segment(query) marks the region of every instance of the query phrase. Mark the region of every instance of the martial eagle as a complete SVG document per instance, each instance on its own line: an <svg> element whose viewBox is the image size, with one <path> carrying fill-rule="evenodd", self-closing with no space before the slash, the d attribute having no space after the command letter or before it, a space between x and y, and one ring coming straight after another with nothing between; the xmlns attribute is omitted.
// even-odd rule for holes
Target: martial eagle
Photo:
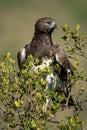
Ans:
<svg viewBox="0 0 87 130"><path fill-rule="evenodd" d="M67 73L70 73L72 69L72 65L65 54L65 53L61 46L59 45L54 45L52 40L52 36L51 36L53 31L54 31L55 28L57 28L57 24L55 20L51 18L47 17L43 17L45 18L40 18L35 24L35 30L34 35L30 43L26 45L22 48L19 51L17 55L18 59L18 63L21 70L22 69L23 65L25 62L27 58L31 53L34 58L38 58L41 62L39 63L43 62L43 58L46 59L51 59L49 58L54 57L56 63L60 66L61 70L60 75L59 73L60 77L56 78L53 74L48 75L46 78L48 84L50 84L49 81L51 82L50 80L53 76L53 78L57 85L58 80L59 81L61 85L62 84L61 80L60 80L62 76L60 76L64 74L62 73L66 73L67 76Z"/></svg>

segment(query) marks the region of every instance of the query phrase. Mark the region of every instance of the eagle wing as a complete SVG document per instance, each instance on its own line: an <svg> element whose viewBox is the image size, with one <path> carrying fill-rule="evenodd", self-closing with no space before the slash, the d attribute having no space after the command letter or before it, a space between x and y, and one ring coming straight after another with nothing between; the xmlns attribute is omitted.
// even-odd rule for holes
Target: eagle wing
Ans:
<svg viewBox="0 0 87 130"><path fill-rule="evenodd" d="M20 68L21 69L22 69L24 62L25 64L27 54L26 51L26 49L24 48L22 48L18 51L17 56L18 60L18 64Z"/></svg>
<svg viewBox="0 0 87 130"><path fill-rule="evenodd" d="M62 47L58 45L53 45L52 52L53 57L54 56L56 61L60 66L62 69L63 70L68 73L70 73L73 67L66 55Z"/></svg>

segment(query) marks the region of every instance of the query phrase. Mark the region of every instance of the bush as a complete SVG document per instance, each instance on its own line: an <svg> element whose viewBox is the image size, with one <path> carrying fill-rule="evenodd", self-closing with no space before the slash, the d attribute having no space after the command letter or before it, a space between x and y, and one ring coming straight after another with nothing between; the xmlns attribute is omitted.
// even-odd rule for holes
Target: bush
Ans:
<svg viewBox="0 0 87 130"><path fill-rule="evenodd" d="M78 69L80 66L79 67L79 62L77 58L77 55L82 56L86 59L83 49L86 45L86 41L87 37L86 38L85 34L81 34L78 32L80 25L77 25L77 26L74 31L70 30L71 29L67 26L69 25L64 25L62 28L65 33L65 35L61 38L63 39L66 46L68 55L72 60L74 66L73 75L74 76L69 75L70 83L71 88L76 87L77 87L78 91L78 95L77 95L75 100L72 105L69 106L69 101L67 105L67 99L71 101L70 96L72 99L72 91L69 91L67 98L64 92L58 91L57 92L50 90L47 89L46 84L46 78L47 74L51 73L51 68L47 67L42 70L37 69L36 71L33 71L32 68L34 64L38 64L38 59L34 60L32 56L29 56L24 66L24 69L20 71L13 58L12 58L10 53L7 53L7 54L3 56L1 54L0 59L0 126L1 130L4 129L13 129L15 128L19 130L37 130L48 129L48 122L55 123L57 127L61 130L81 130L83 127L83 122L80 118L79 114L82 109L81 105L81 101L79 101L79 98L83 95L84 91L84 86L81 86L81 80L87 81L86 75L84 74L82 70ZM73 107L73 115L66 117L66 119L62 121L58 119L59 120L55 120L54 115L60 110L62 114L62 111L66 109L66 107ZM52 99L48 104L47 103L47 99ZM76 59L72 57L76 55ZM86 100L85 98L84 103Z"/></svg>

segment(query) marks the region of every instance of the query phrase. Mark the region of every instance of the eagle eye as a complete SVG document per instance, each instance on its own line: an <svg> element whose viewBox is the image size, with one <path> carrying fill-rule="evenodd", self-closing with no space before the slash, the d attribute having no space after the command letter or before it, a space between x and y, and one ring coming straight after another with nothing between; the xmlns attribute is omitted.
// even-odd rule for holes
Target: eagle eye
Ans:
<svg viewBox="0 0 87 130"><path fill-rule="evenodd" d="M52 23L48 21L49 22L45 22L44 21L45 25L50 25Z"/></svg>

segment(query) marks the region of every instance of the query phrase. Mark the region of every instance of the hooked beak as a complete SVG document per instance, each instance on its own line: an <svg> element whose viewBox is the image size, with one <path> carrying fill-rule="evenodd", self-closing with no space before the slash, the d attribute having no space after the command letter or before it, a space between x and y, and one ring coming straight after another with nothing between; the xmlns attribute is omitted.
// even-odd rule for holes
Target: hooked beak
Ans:
<svg viewBox="0 0 87 130"><path fill-rule="evenodd" d="M57 23L53 21L50 26L52 28L56 28L57 30Z"/></svg>

